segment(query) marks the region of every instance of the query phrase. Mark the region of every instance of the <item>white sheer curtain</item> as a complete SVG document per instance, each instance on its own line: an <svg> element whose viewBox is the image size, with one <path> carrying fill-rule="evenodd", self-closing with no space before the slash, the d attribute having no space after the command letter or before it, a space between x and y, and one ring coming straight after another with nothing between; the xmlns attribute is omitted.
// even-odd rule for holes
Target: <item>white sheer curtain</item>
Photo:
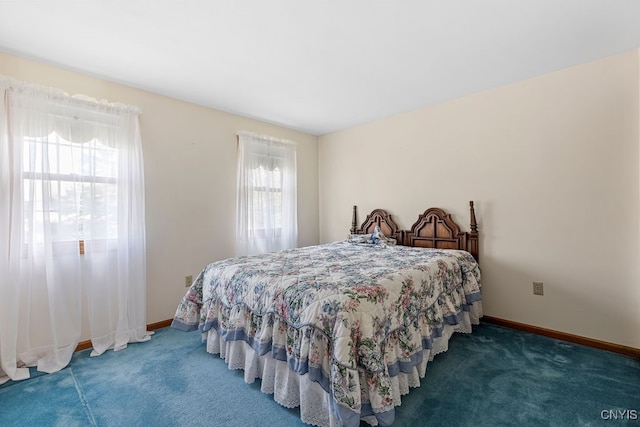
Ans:
<svg viewBox="0 0 640 427"><path fill-rule="evenodd" d="M296 247L298 231L297 220L297 199L296 142L284 140L243 131L238 133L237 202L236 255L246 255L269 252Z"/></svg>
<svg viewBox="0 0 640 427"><path fill-rule="evenodd" d="M43 372L55 372L67 365L84 330L89 332L95 356L110 348L123 349L129 342L146 341L151 337L146 330L144 190L143 167L137 108L67 95L61 91L22 83L0 75L2 101L0 112L0 382L28 378L30 365Z"/></svg>

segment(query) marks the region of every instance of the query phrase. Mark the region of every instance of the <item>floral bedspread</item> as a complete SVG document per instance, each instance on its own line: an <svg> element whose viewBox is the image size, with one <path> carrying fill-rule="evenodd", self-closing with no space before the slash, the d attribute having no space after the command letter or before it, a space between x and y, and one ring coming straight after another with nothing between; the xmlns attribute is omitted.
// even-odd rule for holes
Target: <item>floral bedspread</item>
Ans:
<svg viewBox="0 0 640 427"><path fill-rule="evenodd" d="M422 353L441 332L445 324L456 325L465 310L481 299L479 266L468 252L356 243L345 241L254 256L233 258L209 264L199 275L179 304L172 326L185 331L196 330L203 332L215 328L225 340L244 340L260 354L270 353L275 358L286 361L291 369L301 374L307 374L333 396L335 416L345 425L358 425L364 407L378 416L394 409L390 377L422 361Z"/></svg>

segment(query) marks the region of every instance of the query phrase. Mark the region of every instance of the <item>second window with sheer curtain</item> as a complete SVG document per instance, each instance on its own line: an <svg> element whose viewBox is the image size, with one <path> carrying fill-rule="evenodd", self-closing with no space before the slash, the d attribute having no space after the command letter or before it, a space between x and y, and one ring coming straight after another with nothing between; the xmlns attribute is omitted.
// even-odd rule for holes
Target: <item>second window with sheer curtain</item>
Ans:
<svg viewBox="0 0 640 427"><path fill-rule="evenodd" d="M237 133L238 139L236 255L250 255L297 247L298 228L297 223L297 191L296 142L242 131Z"/></svg>

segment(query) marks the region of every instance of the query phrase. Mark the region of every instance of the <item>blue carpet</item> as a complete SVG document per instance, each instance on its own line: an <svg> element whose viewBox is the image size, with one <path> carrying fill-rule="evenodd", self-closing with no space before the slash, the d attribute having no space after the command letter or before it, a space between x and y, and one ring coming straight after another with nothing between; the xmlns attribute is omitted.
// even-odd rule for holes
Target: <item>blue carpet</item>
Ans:
<svg viewBox="0 0 640 427"><path fill-rule="evenodd" d="M640 425L640 360L517 331L483 322L471 335L453 335L448 352L438 356L429 366L421 387L403 397L402 406L397 409L395 426L543 426ZM34 373L32 379L0 385L0 426L302 426L298 410L285 409L259 390L259 382L249 385L244 383L242 371L229 371L221 358L206 353L198 333L186 333L166 328L157 331L150 342L129 345L125 351L107 353L97 358L90 358L88 350L75 354L71 363L65 370L49 375Z"/></svg>

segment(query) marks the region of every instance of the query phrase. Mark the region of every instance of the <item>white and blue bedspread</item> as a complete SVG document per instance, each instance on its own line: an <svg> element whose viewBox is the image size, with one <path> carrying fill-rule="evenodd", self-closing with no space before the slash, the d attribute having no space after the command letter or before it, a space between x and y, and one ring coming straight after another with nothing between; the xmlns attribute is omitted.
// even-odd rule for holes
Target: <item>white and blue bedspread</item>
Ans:
<svg viewBox="0 0 640 427"><path fill-rule="evenodd" d="M198 330L203 333L213 329L226 341L243 340L261 355L267 354L288 364L290 369L318 384L331 396L333 414L341 425L359 425L361 417L374 416L381 425L389 424L394 419L394 407L400 403L392 388L393 377L427 363L423 359L445 328L454 328L465 319L476 323L482 314L481 301L480 269L473 257L464 251L337 242L254 256L234 258L209 264L199 275L179 304L172 326L185 331Z"/></svg>

